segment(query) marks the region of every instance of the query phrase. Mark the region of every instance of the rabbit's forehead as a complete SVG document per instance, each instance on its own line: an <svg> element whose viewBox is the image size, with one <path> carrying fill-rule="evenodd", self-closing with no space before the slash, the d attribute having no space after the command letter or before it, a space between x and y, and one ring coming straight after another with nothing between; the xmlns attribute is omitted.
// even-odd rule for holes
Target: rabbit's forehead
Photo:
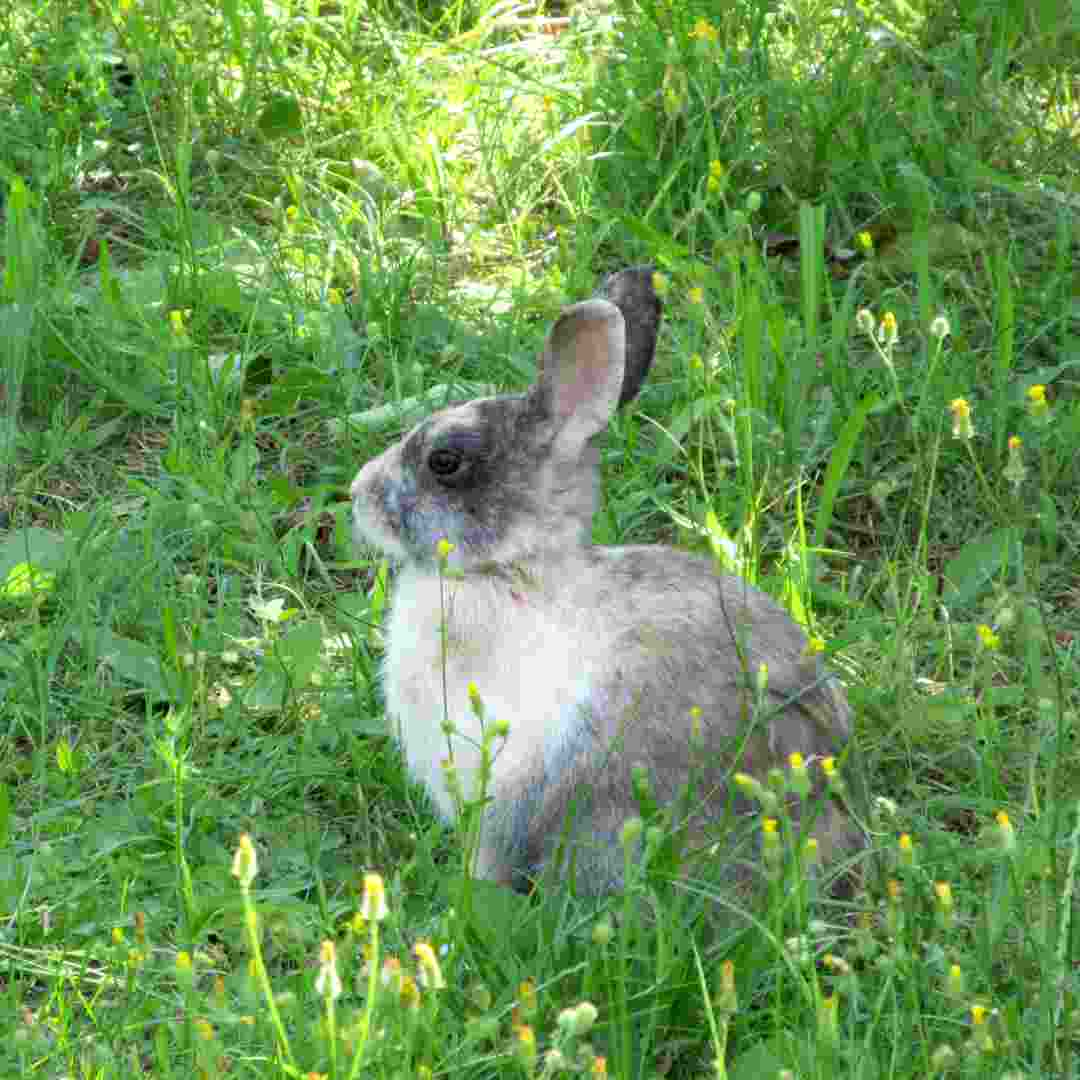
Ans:
<svg viewBox="0 0 1080 1080"><path fill-rule="evenodd" d="M407 457L418 456L427 448L456 434L466 432L479 433L488 437L484 441L498 441L500 434L515 424L526 407L525 395L503 395L495 397L478 399L438 411L419 423L405 439L405 453Z"/></svg>

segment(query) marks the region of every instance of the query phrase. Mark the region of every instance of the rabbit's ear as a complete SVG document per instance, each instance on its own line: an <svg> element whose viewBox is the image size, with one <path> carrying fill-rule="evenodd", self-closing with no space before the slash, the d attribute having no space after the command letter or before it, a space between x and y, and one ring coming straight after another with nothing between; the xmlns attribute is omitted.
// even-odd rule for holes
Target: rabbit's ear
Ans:
<svg viewBox="0 0 1080 1080"><path fill-rule="evenodd" d="M541 360L539 379L534 390L559 428L558 442L571 453L605 427L617 407L623 382L626 336L624 319L618 308L606 300L594 299L574 305L564 312L552 329Z"/></svg>
<svg viewBox="0 0 1080 1080"><path fill-rule="evenodd" d="M626 325L626 346L624 379L618 404L620 408L637 395L650 369L662 316L662 305L654 286L655 267L647 265L624 269L608 276L598 289L597 296L608 300L617 306L622 314Z"/></svg>

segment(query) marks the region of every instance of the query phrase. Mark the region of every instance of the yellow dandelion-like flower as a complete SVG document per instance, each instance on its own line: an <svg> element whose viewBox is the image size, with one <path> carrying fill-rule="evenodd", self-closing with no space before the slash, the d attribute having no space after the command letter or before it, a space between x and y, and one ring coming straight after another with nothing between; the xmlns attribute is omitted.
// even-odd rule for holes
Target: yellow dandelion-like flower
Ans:
<svg viewBox="0 0 1080 1080"><path fill-rule="evenodd" d="M694 304L702 304L704 301L704 292L702 288L697 286L690 288L688 295L690 302Z"/></svg>
<svg viewBox="0 0 1080 1080"><path fill-rule="evenodd" d="M368 922L384 920L388 914L388 909L385 897L385 889L382 877L376 873L366 873L363 878L363 891L362 900L359 911L360 916Z"/></svg>
<svg viewBox="0 0 1080 1080"><path fill-rule="evenodd" d="M238 879L241 888L246 891L249 887L257 874L257 854L249 834L243 833L239 838L237 850L234 855L231 871L232 875Z"/></svg>
<svg viewBox="0 0 1080 1080"><path fill-rule="evenodd" d="M767 868L774 870L779 867L782 857L782 850L781 839L778 832L779 823L776 818L766 817L762 819L762 856Z"/></svg>
<svg viewBox="0 0 1080 1080"><path fill-rule="evenodd" d="M945 988L946 994L955 1001L962 1000L966 992L965 981L962 969L959 964L952 964L949 968L946 979Z"/></svg>
<svg viewBox="0 0 1080 1080"><path fill-rule="evenodd" d="M290 223L294 223L299 217L299 208L295 205L289 205L285 211L286 220Z"/></svg>
<svg viewBox="0 0 1080 1080"><path fill-rule="evenodd" d="M436 545L436 552L439 560L445 562L451 553L456 549L456 545L448 539L444 537L439 540Z"/></svg>
<svg viewBox="0 0 1080 1080"><path fill-rule="evenodd" d="M953 400L948 407L953 419L952 435L954 439L958 439L966 441L973 438L974 432L971 416L971 410L969 402L964 397L958 397Z"/></svg>
<svg viewBox="0 0 1080 1080"><path fill-rule="evenodd" d="M662 298L667 294L670 284L669 280L666 275L659 272L654 272L652 276L652 283L655 293Z"/></svg>
<svg viewBox="0 0 1080 1080"><path fill-rule="evenodd" d="M981 1026L985 1023L988 1013L988 1009L984 1006L980 1004L973 1004L970 1009L972 1021L973 1025L977 1027Z"/></svg>
<svg viewBox="0 0 1080 1080"><path fill-rule="evenodd" d="M410 976L406 975L402 977L399 992L399 1000L401 1007L410 1010L414 1010L419 1008L421 999L420 991L415 980Z"/></svg>
<svg viewBox="0 0 1080 1080"><path fill-rule="evenodd" d="M899 837L898 844L898 856L900 865L910 867L914 865L914 848L912 839L910 834L904 833Z"/></svg>
<svg viewBox="0 0 1080 1080"><path fill-rule="evenodd" d="M182 337L186 334L187 326L191 314L190 309L173 309L168 312L168 317L172 333L177 337Z"/></svg>
<svg viewBox="0 0 1080 1080"><path fill-rule="evenodd" d="M319 971L314 984L316 993L321 997L335 1000L341 995L343 988L336 964L336 950L335 943L328 939L321 942L320 951Z"/></svg>
<svg viewBox="0 0 1080 1080"><path fill-rule="evenodd" d="M738 1001L735 981L734 962L726 959L721 965L721 974L720 991L717 1003L720 1010L728 1014L734 1014L738 1008Z"/></svg>
<svg viewBox="0 0 1080 1080"><path fill-rule="evenodd" d="M446 985L435 951L429 942L419 941L413 946L413 952L419 962L421 985L426 989L444 989Z"/></svg>
<svg viewBox="0 0 1080 1080"><path fill-rule="evenodd" d="M1033 420L1040 421L1046 420L1048 416L1049 406L1046 396L1046 387L1042 384L1035 384L1026 391L1028 413Z"/></svg>
<svg viewBox="0 0 1080 1080"><path fill-rule="evenodd" d="M207 1019L200 1017L195 1019L193 1026L199 1037L205 1042L212 1042L215 1036L215 1032L213 1027Z"/></svg>
<svg viewBox="0 0 1080 1080"><path fill-rule="evenodd" d="M858 233L856 237L856 244L864 253L869 254L873 252L874 248L874 244L872 235L869 231L863 230Z"/></svg>
<svg viewBox="0 0 1080 1080"><path fill-rule="evenodd" d="M718 41L719 34L718 30L703 18L699 18L690 32L689 36L694 39L712 44Z"/></svg>
<svg viewBox="0 0 1080 1080"><path fill-rule="evenodd" d="M343 304L343 294L341 289L337 288L329 288L327 294L328 303L333 306L339 306Z"/></svg>
<svg viewBox="0 0 1080 1080"><path fill-rule="evenodd" d="M535 1014L538 1008L538 1003L536 987L535 983L531 980L525 980L519 986L517 998L519 1008L525 1016L531 1016Z"/></svg>
<svg viewBox="0 0 1080 1080"><path fill-rule="evenodd" d="M889 346L895 344L898 339L898 324L895 314L890 311L886 311L882 317L881 323L878 332L878 338L884 345Z"/></svg>
<svg viewBox="0 0 1080 1080"><path fill-rule="evenodd" d="M819 1002L817 1011L818 1029L819 1036L823 1037L828 1043L833 1043L837 1040L839 1028L838 997L834 994L822 996Z"/></svg>
<svg viewBox="0 0 1080 1080"><path fill-rule="evenodd" d="M1000 638L989 625L981 624L975 627L981 646L988 651L996 651L1000 646Z"/></svg>
<svg viewBox="0 0 1080 1080"><path fill-rule="evenodd" d="M522 1063L530 1073L535 1065L537 1054L536 1038L532 1027L526 1024L519 1024L514 1029L516 1053Z"/></svg>
<svg viewBox="0 0 1080 1080"><path fill-rule="evenodd" d="M1006 812L1000 810L995 816L995 821L997 826L999 843L1002 850L1009 854L1016 849L1016 835L1015 830Z"/></svg>
<svg viewBox="0 0 1080 1080"><path fill-rule="evenodd" d="M938 926L945 931L952 928L954 921L954 902L951 887L948 882L940 881L934 883L935 907Z"/></svg>
<svg viewBox="0 0 1080 1080"><path fill-rule="evenodd" d="M1016 491L1023 483L1026 473L1022 450L1023 443L1020 437L1013 435L1008 439L1008 459L1002 475L1008 480Z"/></svg>
<svg viewBox="0 0 1080 1080"><path fill-rule="evenodd" d="M789 767L791 788L802 798L806 798L811 792L811 782L805 760L802 754L798 752L794 752L789 755L788 763Z"/></svg>
<svg viewBox="0 0 1080 1080"><path fill-rule="evenodd" d="M593 1058L590 1068L591 1074L596 1077L605 1077L608 1075L607 1068L606 1057L599 1055Z"/></svg>

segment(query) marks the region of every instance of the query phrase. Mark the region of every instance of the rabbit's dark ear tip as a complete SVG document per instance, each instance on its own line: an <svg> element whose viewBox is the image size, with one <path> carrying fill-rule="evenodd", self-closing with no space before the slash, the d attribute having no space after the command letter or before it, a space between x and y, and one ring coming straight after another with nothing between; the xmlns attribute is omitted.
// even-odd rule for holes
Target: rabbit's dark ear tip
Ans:
<svg viewBox="0 0 1080 1080"><path fill-rule="evenodd" d="M655 267L646 264L621 270L610 275L602 282L597 295L612 302L622 313L626 329L626 350L624 379L619 401L620 408L637 395L650 369L662 315L662 305L653 285Z"/></svg>

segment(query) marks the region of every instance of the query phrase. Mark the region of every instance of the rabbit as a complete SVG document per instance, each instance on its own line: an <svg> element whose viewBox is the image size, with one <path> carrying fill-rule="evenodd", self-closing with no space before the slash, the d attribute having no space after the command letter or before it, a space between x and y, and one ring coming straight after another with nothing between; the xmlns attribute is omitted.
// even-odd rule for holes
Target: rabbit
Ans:
<svg viewBox="0 0 1080 1080"><path fill-rule="evenodd" d="M673 805L693 777L695 810L687 835L704 840L715 823L759 823L748 837L760 834L760 814L730 779L736 770L760 777L798 750L811 767L818 797L806 815L823 859L854 855L864 844L863 833L840 799L827 795L817 759L841 753L851 734L851 712L842 689L820 666L800 628L781 606L740 578L719 576L709 559L664 546L593 547L589 539L598 497L598 436L618 409L636 396L650 368L662 314L651 267L638 267L611 274L595 297L567 308L550 331L535 384L524 393L481 398L435 412L360 470L350 488L355 536L400 563L385 634L383 678L387 711L398 729L409 767L448 819L455 812L442 765L452 740L453 759L465 798L476 798L482 724L469 702L472 683L488 719L510 724L491 768L475 873L524 890L567 850L578 894L600 895L621 888L625 863L619 836L625 822L639 812L631 772L644 765L656 805ZM436 545L450 541L447 572L441 575ZM765 688L754 688L765 663Z"/></svg>

